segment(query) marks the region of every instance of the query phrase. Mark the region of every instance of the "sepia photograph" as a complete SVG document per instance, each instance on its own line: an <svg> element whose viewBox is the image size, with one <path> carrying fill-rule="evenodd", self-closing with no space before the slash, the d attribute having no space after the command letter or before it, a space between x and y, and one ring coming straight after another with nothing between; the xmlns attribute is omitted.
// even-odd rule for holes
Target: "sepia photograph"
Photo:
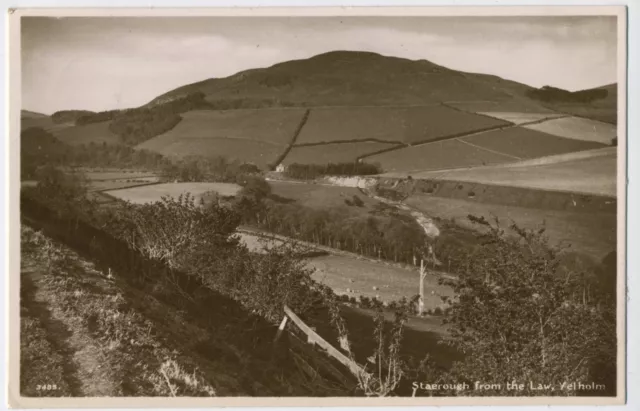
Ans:
<svg viewBox="0 0 640 411"><path fill-rule="evenodd" d="M101 9L15 9L9 17L11 141L12 253L9 395L14 407L39 407L296 405L309 396L316 405L624 404L625 397L626 16L624 7L572 7L494 7L315 9Z"/></svg>

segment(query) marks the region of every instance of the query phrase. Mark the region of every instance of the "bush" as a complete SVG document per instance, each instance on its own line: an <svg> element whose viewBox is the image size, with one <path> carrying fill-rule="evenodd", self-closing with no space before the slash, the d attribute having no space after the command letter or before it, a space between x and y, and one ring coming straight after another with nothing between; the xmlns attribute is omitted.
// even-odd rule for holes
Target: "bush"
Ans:
<svg viewBox="0 0 640 411"><path fill-rule="evenodd" d="M358 207L362 207L364 206L364 202L356 195L354 195L352 204Z"/></svg>

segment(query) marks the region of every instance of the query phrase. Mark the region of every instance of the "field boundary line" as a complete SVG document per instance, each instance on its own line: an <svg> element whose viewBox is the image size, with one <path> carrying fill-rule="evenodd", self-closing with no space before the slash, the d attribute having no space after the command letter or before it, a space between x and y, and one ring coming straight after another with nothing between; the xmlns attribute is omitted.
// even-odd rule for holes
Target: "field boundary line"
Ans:
<svg viewBox="0 0 640 411"><path fill-rule="evenodd" d="M364 139L341 140L306 143L295 144L294 147L306 147L313 146L330 145L337 144L360 143L364 143L368 142L398 145L408 146L408 144L400 141L386 140L377 139L373 138L368 138Z"/></svg>
<svg viewBox="0 0 640 411"><path fill-rule="evenodd" d="M311 109L307 108L304 112L300 121L296 129L293 134L292 138L289 144L285 148L284 152L270 165L267 167L273 170L284 161L291 150L295 144L299 136L307 122L311 112Z"/></svg>
<svg viewBox="0 0 640 411"><path fill-rule="evenodd" d="M458 138L459 139L455 139L460 142L479 149L496 154L512 158L518 160L522 160L522 158L515 156L503 153L483 147L469 142Z"/></svg>

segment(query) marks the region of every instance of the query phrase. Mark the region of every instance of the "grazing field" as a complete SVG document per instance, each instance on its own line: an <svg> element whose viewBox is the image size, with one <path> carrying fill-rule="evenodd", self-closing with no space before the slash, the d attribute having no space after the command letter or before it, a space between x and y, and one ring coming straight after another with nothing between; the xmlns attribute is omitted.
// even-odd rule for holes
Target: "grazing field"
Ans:
<svg viewBox="0 0 640 411"><path fill-rule="evenodd" d="M571 244L570 251L575 251L583 253L599 260L609 252L616 249L616 213L590 213L540 209L483 203L467 200L437 197L426 194L416 194L407 198L405 202L430 216L448 219L455 219L455 223L465 227L474 228L466 217L470 214L484 217L491 221L495 215L500 219L502 225L506 227L514 221L523 227L533 229L542 227L543 222L546 229L546 233L553 244Z"/></svg>
<svg viewBox="0 0 640 411"><path fill-rule="evenodd" d="M215 191L224 196L235 196L240 189L240 186L230 183L165 183L108 191L105 193L123 200L138 204L141 204L159 201L162 196L171 196L175 198L182 194L190 193L197 198L210 191Z"/></svg>
<svg viewBox="0 0 640 411"><path fill-rule="evenodd" d="M490 151L464 143L455 139L430 143L412 147L408 147L376 155L365 157L364 161L375 163L379 162L385 172L392 172L397 171L401 172L448 169L506 163L515 161L514 157Z"/></svg>
<svg viewBox="0 0 640 411"><path fill-rule="evenodd" d="M353 209L366 210L374 205L378 202L366 196L357 188L315 184L281 182L269 181L272 188L272 193L279 197L295 201L300 205L319 209L335 207L347 207L344 202L345 199L351 199L355 195L361 198L364 204L364 207L348 207Z"/></svg>
<svg viewBox="0 0 640 411"><path fill-rule="evenodd" d="M267 110L253 109L243 109L219 111L215 110L200 110L192 111L181 114L182 120L171 130L156 138L167 143L179 139L196 139L217 138L251 140L282 145L288 145L291 141L294 133L303 116L305 110L300 108L290 109L271 109Z"/></svg>
<svg viewBox="0 0 640 411"><path fill-rule="evenodd" d="M105 143L110 144L121 144L122 142L119 136L109 130L110 121L102 122L76 126L68 127L55 127L51 129L52 134L57 138L64 143L72 145L88 144L92 142L96 144L101 144Z"/></svg>
<svg viewBox="0 0 640 411"><path fill-rule="evenodd" d="M610 145L612 141L617 135L617 130L615 125L610 124L588 119L575 117L565 117L551 120L537 124L528 125L527 128L566 138L580 140L595 142Z"/></svg>
<svg viewBox="0 0 640 411"><path fill-rule="evenodd" d="M517 125L549 119L555 118L563 116L563 114L545 113L517 112L480 112L477 114L482 114L499 119L510 122Z"/></svg>
<svg viewBox="0 0 640 411"><path fill-rule="evenodd" d="M433 106L387 107L340 107L312 109L308 121L298 137L296 144L301 144L342 141L365 140L369 139L387 142L394 142L413 143L427 141L445 137L510 124L504 121L461 111L439 105Z"/></svg>
<svg viewBox="0 0 640 411"><path fill-rule="evenodd" d="M546 163L543 159L503 166L471 168L471 169L452 170L444 172L428 172L411 174L416 179L439 179L472 182L505 186L536 188L544 190L554 190L610 196L615 197L617 193L617 156L615 150L609 151L593 150L593 152L585 152L583 156L568 156L566 161L557 160Z"/></svg>
<svg viewBox="0 0 640 411"><path fill-rule="evenodd" d="M272 144L267 142L246 140L227 138L167 138L163 135L147 141L137 146L136 148L144 149L159 153L169 157L176 157L180 158L194 155L208 157L212 157L223 156L229 159L236 159L248 163L252 163L261 168L266 168L274 163L287 148L285 145Z"/></svg>
<svg viewBox="0 0 640 411"><path fill-rule="evenodd" d="M557 154L588 150L603 147L600 143L576 140L559 137L549 134L521 127L514 127L506 129L485 132L462 138L459 139L478 146L523 159L528 158L533 158Z"/></svg>
<svg viewBox="0 0 640 411"><path fill-rule="evenodd" d="M312 277L316 280L332 288L337 294L353 296L357 298L361 295L371 298L376 297L385 302L398 300L403 297L410 298L418 293L418 271L403 268L387 263L340 255L327 255L309 259L308 266L314 270ZM425 309L432 309L443 306L440 296L453 296L451 288L438 285L438 276L434 274L426 277L425 282ZM277 244L277 240L265 240L253 235L243 233L239 234L241 241L254 251Z"/></svg>
<svg viewBox="0 0 640 411"><path fill-rule="evenodd" d="M356 142L352 143L340 143L316 145L312 146L293 147L282 162L286 165L294 163L305 164L318 164L339 163L354 162L358 157L380 151L388 148L397 146L397 144L372 142Z"/></svg>

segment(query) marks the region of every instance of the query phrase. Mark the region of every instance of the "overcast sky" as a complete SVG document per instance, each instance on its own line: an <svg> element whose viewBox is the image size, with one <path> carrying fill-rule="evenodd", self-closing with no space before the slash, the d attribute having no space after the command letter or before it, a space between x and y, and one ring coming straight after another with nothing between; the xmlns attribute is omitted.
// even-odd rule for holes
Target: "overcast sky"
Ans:
<svg viewBox="0 0 640 411"><path fill-rule="evenodd" d="M424 59L457 70L492 74L538 87L548 85L574 90L589 88L616 82L616 17L422 17L400 18L365 17L307 17L285 18L252 17L110 18L56 18L22 17L22 54L23 108L49 114L62 109L103 110L138 106L175 87L214 77L224 77L249 68L264 67L283 61L304 58L332 50L359 50L412 59Z"/></svg>

